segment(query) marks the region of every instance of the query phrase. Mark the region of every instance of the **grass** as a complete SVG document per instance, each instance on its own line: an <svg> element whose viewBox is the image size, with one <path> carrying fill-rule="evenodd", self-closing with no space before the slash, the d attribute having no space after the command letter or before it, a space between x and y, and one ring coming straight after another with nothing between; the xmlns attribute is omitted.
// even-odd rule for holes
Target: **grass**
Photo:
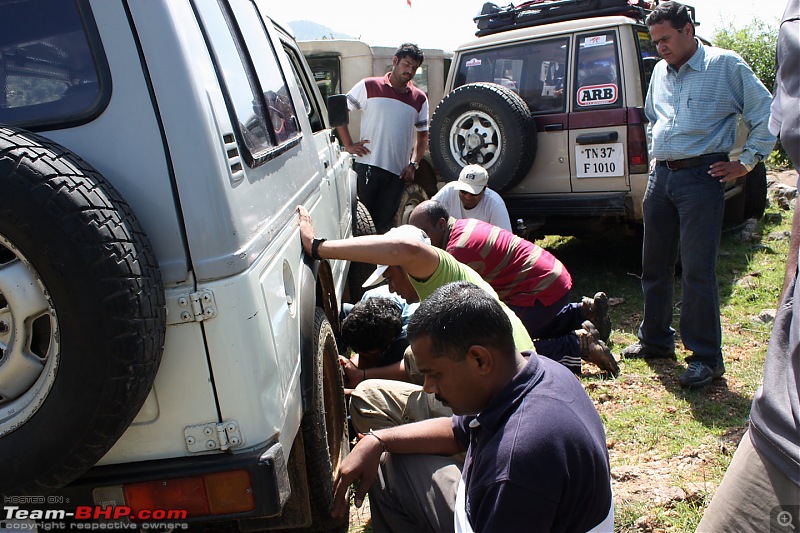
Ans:
<svg viewBox="0 0 800 533"><path fill-rule="evenodd" d="M716 489L747 426L752 397L761 384L766 350L772 326L755 318L764 310L775 310L782 285L789 240L783 235L791 229L791 213L771 206L756 228L761 237L743 243L739 227L723 232L717 271L720 293L724 353L727 372L723 378L697 392L680 389L677 378L685 368L684 357L688 355L678 339L678 361L620 360L621 373L617 379L608 379L590 365L585 365L581 380L605 423L614 485L617 532L693 532ZM574 298L604 290L616 302L611 311L613 331L609 346L618 358L623 347L635 341L643 305L640 282L641 239L620 233L589 239L550 237L538 242L564 262L574 279ZM351 528L351 533L371 532L363 511L352 510L360 516ZM674 327L677 331L680 308L680 282L676 281Z"/></svg>
<svg viewBox="0 0 800 533"><path fill-rule="evenodd" d="M791 229L791 212L782 212L770 206L767 217L757 225L758 239L742 243L740 227L723 232L717 271L719 285L723 335L723 349L727 371L724 378L697 392L680 389L677 378L686 367L682 359L689 354L678 340L678 361L622 360L619 379L607 380L591 367L585 367L582 382L605 422L615 490L616 532L655 531L675 532L694 531L719 483L746 428L751 401L762 380L764 360L772 324L756 319L763 310L775 310L782 285L789 240L785 233ZM643 304L639 278L641 239L609 234L599 239L549 238L540 242L563 261L574 277L576 296L602 290L620 302L612 308L611 349L618 357L623 347L635 341ZM678 330L681 290L676 280L674 328Z"/></svg>

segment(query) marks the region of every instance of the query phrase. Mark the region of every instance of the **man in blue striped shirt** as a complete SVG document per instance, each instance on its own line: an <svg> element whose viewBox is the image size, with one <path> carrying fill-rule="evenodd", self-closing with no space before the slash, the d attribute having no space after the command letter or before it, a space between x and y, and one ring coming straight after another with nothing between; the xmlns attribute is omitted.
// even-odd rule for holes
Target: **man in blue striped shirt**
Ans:
<svg viewBox="0 0 800 533"><path fill-rule="evenodd" d="M624 357L675 357L674 330L671 326L673 305L673 278L679 250L683 268L680 331L684 346L693 353L687 358L688 368L679 378L682 387L701 387L722 376L725 370L722 356L718 290L715 270L724 210L724 183L743 176L772 151L776 138L767 130L771 95L740 56L731 51L704 46L696 37L692 18L687 7L677 2L661 2L646 19L652 40L662 58L654 69L645 105L645 112L651 124L651 157L654 161L643 203L644 231L642 282L645 304L643 320L638 332L639 341L623 350ZM738 117L742 118L750 133L739 160L730 162L727 155L734 147Z"/></svg>

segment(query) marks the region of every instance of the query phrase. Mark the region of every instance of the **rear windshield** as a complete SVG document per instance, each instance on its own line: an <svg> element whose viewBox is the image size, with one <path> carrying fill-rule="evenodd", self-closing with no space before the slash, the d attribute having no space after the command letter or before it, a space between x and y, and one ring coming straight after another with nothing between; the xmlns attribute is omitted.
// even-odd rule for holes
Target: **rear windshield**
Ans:
<svg viewBox="0 0 800 533"><path fill-rule="evenodd" d="M518 45L495 48L462 54L455 79L454 88L473 82L492 82L503 85L520 95L533 113L552 113L565 111L565 85L569 44L568 37L548 40L539 40Z"/></svg>
<svg viewBox="0 0 800 533"><path fill-rule="evenodd" d="M88 7L85 2L69 0L0 0L0 103L0 123L19 125L29 128L57 123L63 125L86 118L101 104L100 78L96 57L84 31L85 27L83 13L88 16Z"/></svg>

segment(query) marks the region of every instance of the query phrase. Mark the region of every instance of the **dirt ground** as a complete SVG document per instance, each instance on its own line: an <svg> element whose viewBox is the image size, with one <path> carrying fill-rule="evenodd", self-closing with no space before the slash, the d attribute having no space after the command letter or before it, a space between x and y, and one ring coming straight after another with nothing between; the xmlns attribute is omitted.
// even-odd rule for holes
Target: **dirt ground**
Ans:
<svg viewBox="0 0 800 533"><path fill-rule="evenodd" d="M771 180L775 180L776 182L795 187L797 186L797 180L798 176L796 171L792 170L786 170L779 172L768 172L768 182Z"/></svg>

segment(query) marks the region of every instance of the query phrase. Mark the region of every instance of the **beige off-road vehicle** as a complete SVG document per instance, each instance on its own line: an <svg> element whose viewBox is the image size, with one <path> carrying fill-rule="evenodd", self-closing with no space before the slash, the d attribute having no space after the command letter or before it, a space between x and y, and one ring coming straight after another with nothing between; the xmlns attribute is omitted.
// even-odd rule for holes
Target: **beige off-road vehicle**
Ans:
<svg viewBox="0 0 800 533"><path fill-rule="evenodd" d="M466 164L482 164L490 173L490 187L501 193L519 232L579 234L601 230L615 222L642 223L642 199L648 179L647 121L643 108L652 70L659 57L643 20L648 12L643 3L624 0L541 0L506 9L487 3L477 18L477 39L461 45L455 53L446 86L448 93L436 109L431 124L430 149L436 170L445 181L454 180ZM760 163L749 176L728 185L726 217L734 221L763 214L766 195L765 167Z"/></svg>

